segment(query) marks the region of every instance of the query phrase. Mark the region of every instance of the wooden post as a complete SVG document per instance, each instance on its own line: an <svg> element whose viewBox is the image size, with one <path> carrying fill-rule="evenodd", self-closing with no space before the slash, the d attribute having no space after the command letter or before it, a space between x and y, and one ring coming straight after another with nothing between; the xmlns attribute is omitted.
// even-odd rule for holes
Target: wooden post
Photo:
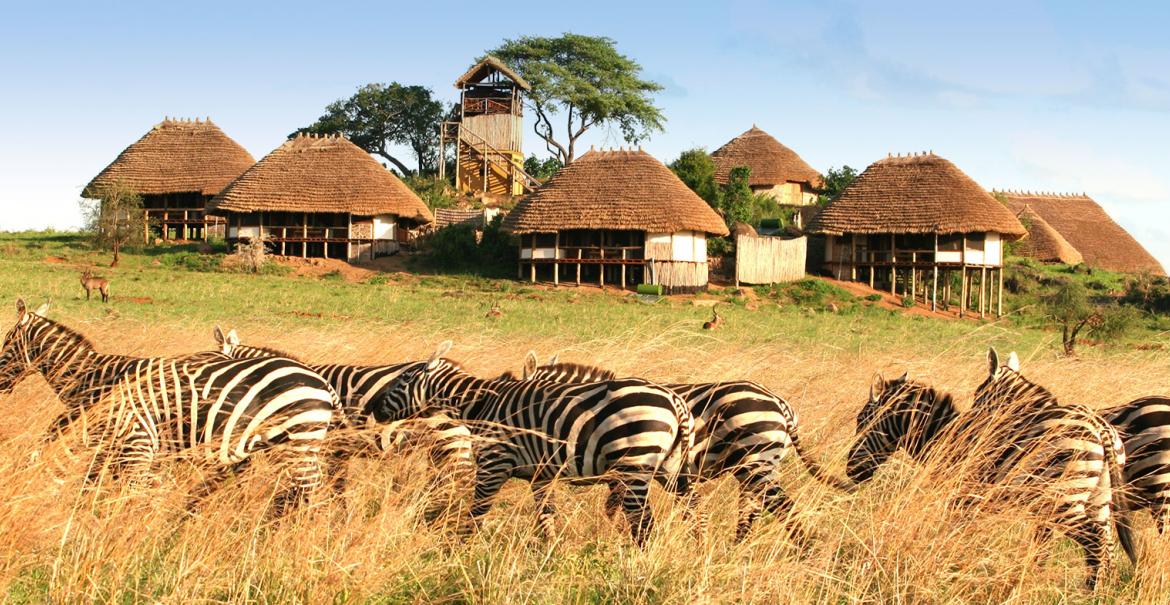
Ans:
<svg viewBox="0 0 1170 605"><path fill-rule="evenodd" d="M857 270L856 247L856 233L851 233L851 252L850 256L851 276L851 281L857 282ZM797 216L799 216L798 212Z"/></svg>
<svg viewBox="0 0 1170 605"><path fill-rule="evenodd" d="M605 252L604 247L599 248L601 262L599 265L599 285L603 290L604 286L604 266ZM604 237L602 240L602 246L604 245Z"/></svg>
<svg viewBox="0 0 1170 605"><path fill-rule="evenodd" d="M986 267L981 267L980 276L979 303L980 317L981 319L985 317L986 305L986 276L987 274Z"/></svg>
<svg viewBox="0 0 1170 605"><path fill-rule="evenodd" d="M912 252L910 278L910 288L909 293L911 298L915 300L917 299L917 263L916 252Z"/></svg>
<svg viewBox="0 0 1170 605"><path fill-rule="evenodd" d="M936 312L938 307L937 303L938 295L938 277L939 272L937 264L935 264L932 269L932 280L931 303L931 308L932 312Z"/></svg>
<svg viewBox="0 0 1170 605"><path fill-rule="evenodd" d="M626 289L626 265L625 263L627 251L623 246L621 253L621 258L622 262L620 270L621 276L621 289L624 290Z"/></svg>
<svg viewBox="0 0 1170 605"><path fill-rule="evenodd" d="M536 247L535 243L537 238L537 234L533 232L531 243L530 272L530 279L531 283L535 283L536 279L535 263L536 257Z"/></svg>
<svg viewBox="0 0 1170 605"><path fill-rule="evenodd" d="M964 316L967 309L969 289L967 265L966 262L966 246L967 240L965 232L961 238L961 267L962 275L961 279L962 287L959 317Z"/></svg>
<svg viewBox="0 0 1170 605"><path fill-rule="evenodd" d="M307 222L307 213L303 213L302 222L302 257L307 259Z"/></svg>
<svg viewBox="0 0 1170 605"><path fill-rule="evenodd" d="M997 309L996 313L997 317L1002 317L1003 313L1003 266L1001 265L997 271L998 282L997 305Z"/></svg>
<svg viewBox="0 0 1170 605"><path fill-rule="evenodd" d="M578 248L577 252L577 256L578 262L576 265L576 285L579 286L581 285L581 270L582 262L581 264L582 254L582 249Z"/></svg>
<svg viewBox="0 0 1170 605"><path fill-rule="evenodd" d="M353 257L352 252L352 213L347 213L346 251L346 262L350 262Z"/></svg>
<svg viewBox="0 0 1170 605"><path fill-rule="evenodd" d="M554 268L554 286L559 286L559 260L560 256L559 239L559 231L555 232L554 253L554 260L553 264Z"/></svg>
<svg viewBox="0 0 1170 605"><path fill-rule="evenodd" d="M890 261L891 265L890 272L890 277L891 281L890 290L891 294L897 296L896 287L896 259L895 236L892 232L890 235L890 250L891 254Z"/></svg>
<svg viewBox="0 0 1170 605"><path fill-rule="evenodd" d="M483 182L483 192L488 193L488 180L489 170L487 150L487 143L485 139L483 143Z"/></svg>

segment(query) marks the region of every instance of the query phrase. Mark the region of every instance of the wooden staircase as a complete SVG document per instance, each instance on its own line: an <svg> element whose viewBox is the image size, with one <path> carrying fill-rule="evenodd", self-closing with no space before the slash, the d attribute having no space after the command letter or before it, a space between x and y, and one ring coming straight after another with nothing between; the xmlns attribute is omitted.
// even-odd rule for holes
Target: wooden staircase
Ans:
<svg viewBox="0 0 1170 605"><path fill-rule="evenodd" d="M504 151L497 149L477 134L464 128L460 122L443 122L441 135L457 142L457 168L456 185L473 192L477 191L493 195L507 196L521 194L537 188L542 183L524 171L520 154L516 152ZM441 173L440 178L446 177Z"/></svg>

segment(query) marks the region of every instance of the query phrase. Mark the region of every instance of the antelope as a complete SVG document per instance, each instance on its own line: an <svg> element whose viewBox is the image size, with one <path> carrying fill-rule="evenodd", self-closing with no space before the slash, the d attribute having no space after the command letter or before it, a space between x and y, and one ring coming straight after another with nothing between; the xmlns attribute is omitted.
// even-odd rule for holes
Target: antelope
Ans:
<svg viewBox="0 0 1170 605"><path fill-rule="evenodd" d="M717 328L722 324L723 318L719 316L716 309L712 307L713 314L712 319L708 321L703 324L703 329L708 330L713 330Z"/></svg>
<svg viewBox="0 0 1170 605"><path fill-rule="evenodd" d="M109 281L104 278L94 277L90 269L86 269L81 276L81 284L86 292L86 299L90 300L92 290L99 290L103 303L107 303L109 299Z"/></svg>

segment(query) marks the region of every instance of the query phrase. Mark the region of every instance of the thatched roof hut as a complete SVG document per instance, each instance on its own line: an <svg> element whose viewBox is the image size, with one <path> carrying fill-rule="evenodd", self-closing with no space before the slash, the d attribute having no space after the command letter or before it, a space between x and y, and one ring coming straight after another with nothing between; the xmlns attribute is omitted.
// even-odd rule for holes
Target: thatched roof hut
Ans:
<svg viewBox="0 0 1170 605"><path fill-rule="evenodd" d="M890 291L928 300L933 308L938 304L940 271L943 283L943 306L949 305L950 298L948 273L954 271L961 274L960 313L977 305L981 316L985 313L996 286L988 293L988 280L998 279L997 308L1002 309L1003 242L1024 236L1027 232L1014 213L953 164L932 153L883 158L869 166L844 192L810 220L806 232L825 235L825 268L841 279L867 280L872 286L888 287ZM979 284L977 301L973 293L976 280ZM922 291L929 279L931 292Z"/></svg>
<svg viewBox="0 0 1170 605"><path fill-rule="evenodd" d="M1054 228L1029 206L1025 205L1022 210L1018 213L1018 217L1028 230L1028 234L1017 244L1015 251L1018 255L1034 258L1042 262L1075 265L1083 263L1083 256Z"/></svg>
<svg viewBox="0 0 1170 605"><path fill-rule="evenodd" d="M434 221L433 215L419 197L398 178L364 151L340 135L322 136L299 135L288 140L241 175L208 204L207 212L229 217L228 240L260 236L288 252L288 244L296 244L293 255L342 257L339 250L345 249L346 258L396 251L388 242L408 243L409 230Z"/></svg>
<svg viewBox="0 0 1170 605"><path fill-rule="evenodd" d="M823 183L822 175L791 149L782 144L768 133L753 125L752 128L734 138L711 154L716 168L715 179L721 184L726 184L729 180L731 169L738 166L745 166L751 169L749 185L770 187L786 183L800 183L815 189L821 187Z"/></svg>
<svg viewBox="0 0 1170 605"><path fill-rule="evenodd" d="M1004 197L1011 208L1020 212L1026 206L1054 229L1083 256L1084 264L1106 270L1135 273L1143 272L1164 275L1165 269L1132 235L1110 218L1101 206L1085 194L1067 194L1011 191L996 191Z"/></svg>
<svg viewBox="0 0 1170 605"><path fill-rule="evenodd" d="M625 268L644 270L642 280L677 292L704 288L707 282L706 235L726 236L729 232L724 220L658 160L641 150L590 151L563 169L539 189L522 199L505 220L504 228L521 236L521 264L530 266L530 277L535 280L538 265L551 265L552 281L559 282L559 264L575 264L579 274L583 266L602 283L607 279L624 282L630 277L637 283L640 276L627 276Z"/></svg>
<svg viewBox="0 0 1170 605"><path fill-rule="evenodd" d="M137 141L122 151L117 158L89 182L83 190L82 197L98 197L102 188L121 182L141 195L148 220L163 239L205 238L215 226L215 221L204 219L203 208L208 200L256 162L251 155L210 120L167 119L157 124Z"/></svg>
<svg viewBox="0 0 1170 605"><path fill-rule="evenodd" d="M121 181L142 195L162 195L174 193L197 192L203 195L215 195L256 162L251 155L210 120L184 120L168 118L157 124L137 141L124 150L83 189L83 196L92 196L102 187Z"/></svg>
<svg viewBox="0 0 1170 605"><path fill-rule="evenodd" d="M1013 238L1022 237L1027 232L1012 212L951 162L932 153L885 158L872 164L836 199L830 203L809 222L807 232L837 235L848 233L948 234L961 233L994 232Z"/></svg>
<svg viewBox="0 0 1170 605"><path fill-rule="evenodd" d="M471 67L455 81L454 86L461 89L468 85L481 82L496 72L505 76L526 92L531 90L531 85L517 73L506 65L503 61L491 55L487 55Z"/></svg>

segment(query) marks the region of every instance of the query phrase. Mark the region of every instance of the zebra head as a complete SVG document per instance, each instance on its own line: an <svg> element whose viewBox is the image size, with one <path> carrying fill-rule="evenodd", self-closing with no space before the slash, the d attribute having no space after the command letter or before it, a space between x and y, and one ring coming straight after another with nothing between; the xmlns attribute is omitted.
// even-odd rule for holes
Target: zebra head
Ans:
<svg viewBox="0 0 1170 605"><path fill-rule="evenodd" d="M410 365L400 373L372 410L375 420L381 423L406 419L417 415L431 407L431 400L434 395L433 386L436 377L457 369L457 365L443 357L451 348L452 342L448 340L441 343L427 361Z"/></svg>
<svg viewBox="0 0 1170 605"><path fill-rule="evenodd" d="M974 400L974 408L984 408L990 406L1026 406L1033 403L1045 404L1056 402L1055 396L1045 388L1030 381L1020 373L1020 361L1018 356L1013 350L1005 363L1001 362L997 352L992 348L988 351L989 372L988 377L976 390Z"/></svg>
<svg viewBox="0 0 1170 605"><path fill-rule="evenodd" d="M23 377L34 369L34 353L30 344L38 324L48 322L41 316L49 309L49 303L44 304L34 311L28 311L23 300L18 298L16 302L16 307L18 315L16 325L7 333L0 351L0 394L9 394Z"/></svg>
<svg viewBox="0 0 1170 605"><path fill-rule="evenodd" d="M846 473L855 483L870 480L881 465L898 449L903 448L913 457L918 458L926 445L938 432L958 415L951 397L924 384L909 380L907 374L889 382L879 375L871 385L869 399L857 415L857 438L848 455Z"/></svg>

